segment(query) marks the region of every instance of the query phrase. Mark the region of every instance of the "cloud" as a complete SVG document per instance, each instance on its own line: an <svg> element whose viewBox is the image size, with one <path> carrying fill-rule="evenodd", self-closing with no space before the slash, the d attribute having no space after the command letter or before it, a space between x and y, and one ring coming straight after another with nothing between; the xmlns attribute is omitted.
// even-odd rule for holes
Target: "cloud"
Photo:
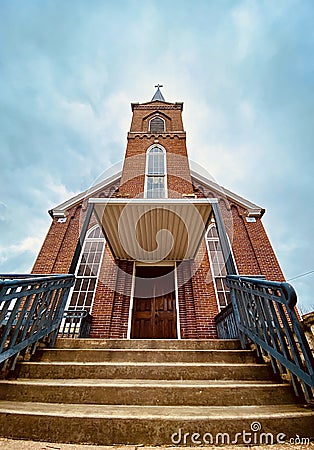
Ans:
<svg viewBox="0 0 314 450"><path fill-rule="evenodd" d="M34 228L33 235L26 236L21 240L14 243L0 246L0 273L25 273L30 272L32 264L41 247L44 238L47 231L46 225L36 219L33 222Z"/></svg>
<svg viewBox="0 0 314 450"><path fill-rule="evenodd" d="M254 41L258 32L259 24L258 16L258 12L256 9L256 3L253 1L249 2L241 3L232 11L232 16L236 30L237 35L236 38L236 50L237 56L240 60L244 59L253 51L254 47Z"/></svg>

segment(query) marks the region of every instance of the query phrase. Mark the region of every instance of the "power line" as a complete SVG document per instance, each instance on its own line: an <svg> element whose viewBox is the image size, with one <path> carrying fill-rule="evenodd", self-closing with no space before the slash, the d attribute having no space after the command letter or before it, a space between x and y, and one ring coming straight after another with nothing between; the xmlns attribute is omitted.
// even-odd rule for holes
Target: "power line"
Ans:
<svg viewBox="0 0 314 450"><path fill-rule="evenodd" d="M310 270L312 271L309 271L305 273L299 275L289 279L289 280L286 281L291 281L301 277L305 276L309 274L314 273L314 270Z"/></svg>

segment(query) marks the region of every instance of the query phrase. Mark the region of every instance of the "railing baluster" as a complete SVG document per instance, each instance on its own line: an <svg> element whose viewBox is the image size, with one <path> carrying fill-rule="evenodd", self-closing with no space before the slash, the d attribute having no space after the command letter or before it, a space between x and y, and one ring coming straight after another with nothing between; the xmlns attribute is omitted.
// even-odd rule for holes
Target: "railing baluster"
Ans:
<svg viewBox="0 0 314 450"><path fill-rule="evenodd" d="M39 342L47 339L51 341L58 330L69 291L75 280L74 275L30 275L16 276L0 275L0 323L1 331L0 354L0 363L2 370L9 369L13 369L18 357L21 352L25 353L28 348L34 351Z"/></svg>
<svg viewBox="0 0 314 450"><path fill-rule="evenodd" d="M296 302L296 295L292 287L287 283L273 282L250 277L243 277L236 275L227 275L227 285L230 290L236 324L240 335L242 346L245 341L244 337L255 344L258 351L263 353L269 357L274 371L282 374L288 372L296 393L301 400L311 401L313 397L314 379L314 360L308 343L301 327L294 309Z"/></svg>
<svg viewBox="0 0 314 450"><path fill-rule="evenodd" d="M74 338L76 337L81 338L85 338L89 337L91 322L92 318L90 314L85 310L64 310L63 317L60 325L59 332L59 337Z"/></svg>

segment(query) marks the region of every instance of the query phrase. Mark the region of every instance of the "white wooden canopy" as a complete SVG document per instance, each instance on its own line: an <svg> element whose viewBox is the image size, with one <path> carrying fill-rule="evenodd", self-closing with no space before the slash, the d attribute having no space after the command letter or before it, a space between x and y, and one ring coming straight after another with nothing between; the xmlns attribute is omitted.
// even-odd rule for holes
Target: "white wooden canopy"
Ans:
<svg viewBox="0 0 314 450"><path fill-rule="evenodd" d="M217 203L217 199L192 199L188 198L178 199L167 198L159 199L139 199L103 198L91 198L88 202L94 205L94 213L115 258L149 262L157 262L165 260L182 260L194 258L210 222L212 215L212 204Z"/></svg>

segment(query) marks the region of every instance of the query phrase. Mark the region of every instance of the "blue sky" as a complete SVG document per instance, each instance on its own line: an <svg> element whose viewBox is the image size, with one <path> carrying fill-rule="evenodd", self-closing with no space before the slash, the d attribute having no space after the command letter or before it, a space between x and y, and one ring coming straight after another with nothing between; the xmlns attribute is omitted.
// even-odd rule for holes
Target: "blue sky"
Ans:
<svg viewBox="0 0 314 450"><path fill-rule="evenodd" d="M184 121L190 158L205 167L220 184L267 209L264 223L287 279L314 270L313 200L314 144L314 6L313 0L237 0L157 0L0 0L0 153L1 160L0 203L0 272L26 272L30 270L50 223L47 210L90 186L102 172L123 158L131 116L130 103L150 101L156 83L162 83L166 101L184 101ZM314 309L312 292L314 277L313 273L291 281L298 293L303 310Z"/></svg>

